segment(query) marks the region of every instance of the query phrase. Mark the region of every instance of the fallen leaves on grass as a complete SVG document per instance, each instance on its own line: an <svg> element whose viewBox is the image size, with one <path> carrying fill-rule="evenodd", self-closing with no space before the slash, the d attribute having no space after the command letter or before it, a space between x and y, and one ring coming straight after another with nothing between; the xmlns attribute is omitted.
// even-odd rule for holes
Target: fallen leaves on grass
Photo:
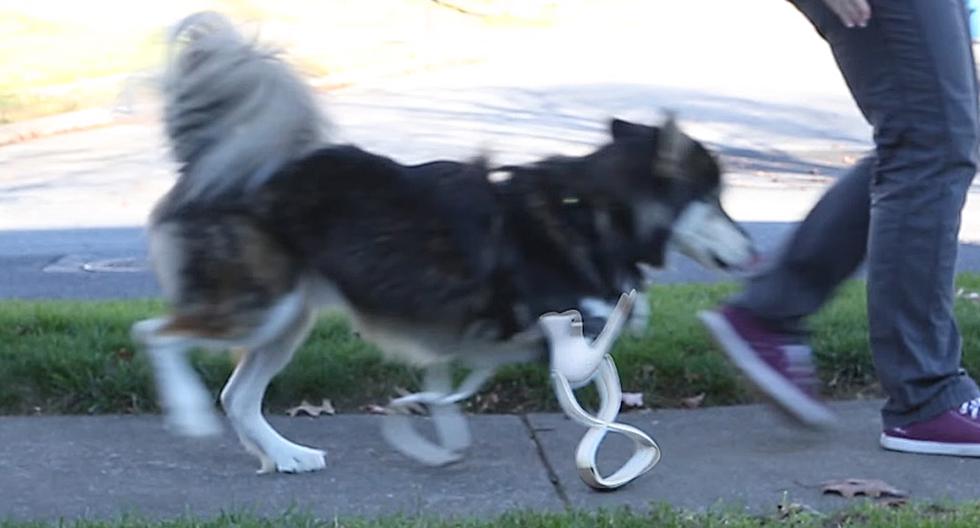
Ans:
<svg viewBox="0 0 980 528"><path fill-rule="evenodd" d="M323 399L320 405L314 405L305 400L298 406L287 409L285 413L291 417L295 417L302 413L312 417L319 417L321 414L334 415L336 411L329 399Z"/></svg>
<svg viewBox="0 0 980 528"><path fill-rule="evenodd" d="M849 478L845 479L826 481L821 484L822 491L826 494L838 494L845 498L852 498L856 496L865 496L875 498L896 498L903 499L908 497L908 493L893 487L882 480L874 479L861 479Z"/></svg>
<svg viewBox="0 0 980 528"><path fill-rule="evenodd" d="M777 504L777 518L784 521L800 514L809 514L818 516L822 516L823 514L811 507L805 504L796 502L790 500L788 492L784 491L783 496L779 504Z"/></svg>
<svg viewBox="0 0 980 528"><path fill-rule="evenodd" d="M624 392L621 397L622 405L628 408L640 408L644 407L643 398L643 392L638 392L632 393Z"/></svg>
<svg viewBox="0 0 980 528"><path fill-rule="evenodd" d="M484 413L497 407L500 402L500 396L495 392L491 392L484 395L479 393L472 401L468 403L469 407L479 413Z"/></svg>
<svg viewBox="0 0 980 528"><path fill-rule="evenodd" d="M134 353L132 349L125 347L121 347L115 351L116 358L120 361L127 362L131 361L134 357Z"/></svg>
<svg viewBox="0 0 980 528"><path fill-rule="evenodd" d="M386 407L375 404L367 404L360 407L360 410L369 414L384 415L389 414L389 410Z"/></svg>
<svg viewBox="0 0 980 528"><path fill-rule="evenodd" d="M684 408L691 409L696 409L701 407L706 397L706 393L701 393L692 397L682 399L681 404Z"/></svg>

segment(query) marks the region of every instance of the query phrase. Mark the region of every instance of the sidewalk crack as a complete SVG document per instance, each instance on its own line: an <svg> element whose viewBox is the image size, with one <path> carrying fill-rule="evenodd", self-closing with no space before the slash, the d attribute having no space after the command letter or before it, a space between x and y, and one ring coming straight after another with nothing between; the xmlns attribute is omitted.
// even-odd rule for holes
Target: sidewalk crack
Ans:
<svg viewBox="0 0 980 528"><path fill-rule="evenodd" d="M527 414L521 414L520 418L526 428L529 435L535 446L539 457L547 473L549 479L559 499L567 510L572 509L572 504L559 478L547 456L537 432L531 424Z"/></svg>

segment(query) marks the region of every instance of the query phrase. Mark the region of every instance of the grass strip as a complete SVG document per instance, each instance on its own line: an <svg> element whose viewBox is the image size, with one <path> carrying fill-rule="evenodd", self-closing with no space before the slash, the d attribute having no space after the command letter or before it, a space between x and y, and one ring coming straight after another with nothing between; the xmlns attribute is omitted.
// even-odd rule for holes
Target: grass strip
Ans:
<svg viewBox="0 0 980 528"><path fill-rule="evenodd" d="M185 518L161 521L147 521L133 516L111 521L9 522L0 521L0 528L138 528L267 528L448 528L453 527L490 528L721 528L793 527L798 528L974 528L980 525L980 502L956 505L915 505L893 508L864 504L830 515L804 511L785 511L769 516L755 516L735 511L716 510L705 513L691 513L665 506L655 507L648 512L640 513L624 509L591 513L576 511L557 513L523 512L510 513L494 518L444 519L393 517L372 520L350 519L322 519L302 514L289 514L278 517L266 518L243 514L226 514L208 519Z"/></svg>
<svg viewBox="0 0 980 528"><path fill-rule="evenodd" d="M127 331L134 321L163 313L163 306L157 301L0 301L0 414L140 413L157 411L150 371L143 355L135 350ZM710 342L695 317L696 311L714 306L737 290L734 284L654 286L649 293L653 317L646 335L621 338L614 353L626 392L643 392L648 407L676 407L686 399L704 393L704 405L722 405L752 402L758 398ZM420 386L419 372L384 360L378 350L354 335L346 321L335 314L323 317L292 363L271 383L266 402L274 413L302 401L330 398L340 412L355 411L370 403L386 403L399 387L413 391ZM879 394L868 346L864 284L857 281L846 284L834 299L812 322L812 339L826 395L836 398L871 397ZM467 404L473 412L515 412L556 409L544 364L510 366L500 372L486 390ZM980 370L980 305L965 298L957 300L956 309L963 337L964 367L973 372ZM234 366L228 355L199 353L194 356L195 366L216 395ZM969 291L980 291L980 275L966 274L958 277L959 287Z"/></svg>

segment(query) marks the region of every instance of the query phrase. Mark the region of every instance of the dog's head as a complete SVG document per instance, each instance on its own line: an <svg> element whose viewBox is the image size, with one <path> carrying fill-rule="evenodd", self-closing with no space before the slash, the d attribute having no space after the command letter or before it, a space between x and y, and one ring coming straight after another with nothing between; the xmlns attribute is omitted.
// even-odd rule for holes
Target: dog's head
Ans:
<svg viewBox="0 0 980 528"><path fill-rule="evenodd" d="M633 247L632 258L645 264L662 266L667 249L673 248L710 268L737 269L746 267L756 256L753 244L746 232L724 211L720 199L722 179L720 166L708 150L701 144L683 133L672 118L668 118L660 127L650 126L614 119L610 125L612 143L595 154L599 177L590 178L596 196L606 197L611 219L616 231L627 238Z"/></svg>

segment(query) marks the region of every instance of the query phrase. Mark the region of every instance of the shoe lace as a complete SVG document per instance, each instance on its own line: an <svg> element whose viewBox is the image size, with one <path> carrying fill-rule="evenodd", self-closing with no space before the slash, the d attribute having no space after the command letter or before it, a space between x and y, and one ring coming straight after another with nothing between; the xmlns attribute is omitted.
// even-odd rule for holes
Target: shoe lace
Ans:
<svg viewBox="0 0 980 528"><path fill-rule="evenodd" d="M975 399L964 402L961 406L959 410L960 414L969 415L973 419L978 419L978 416L980 416L980 398L975 398Z"/></svg>

